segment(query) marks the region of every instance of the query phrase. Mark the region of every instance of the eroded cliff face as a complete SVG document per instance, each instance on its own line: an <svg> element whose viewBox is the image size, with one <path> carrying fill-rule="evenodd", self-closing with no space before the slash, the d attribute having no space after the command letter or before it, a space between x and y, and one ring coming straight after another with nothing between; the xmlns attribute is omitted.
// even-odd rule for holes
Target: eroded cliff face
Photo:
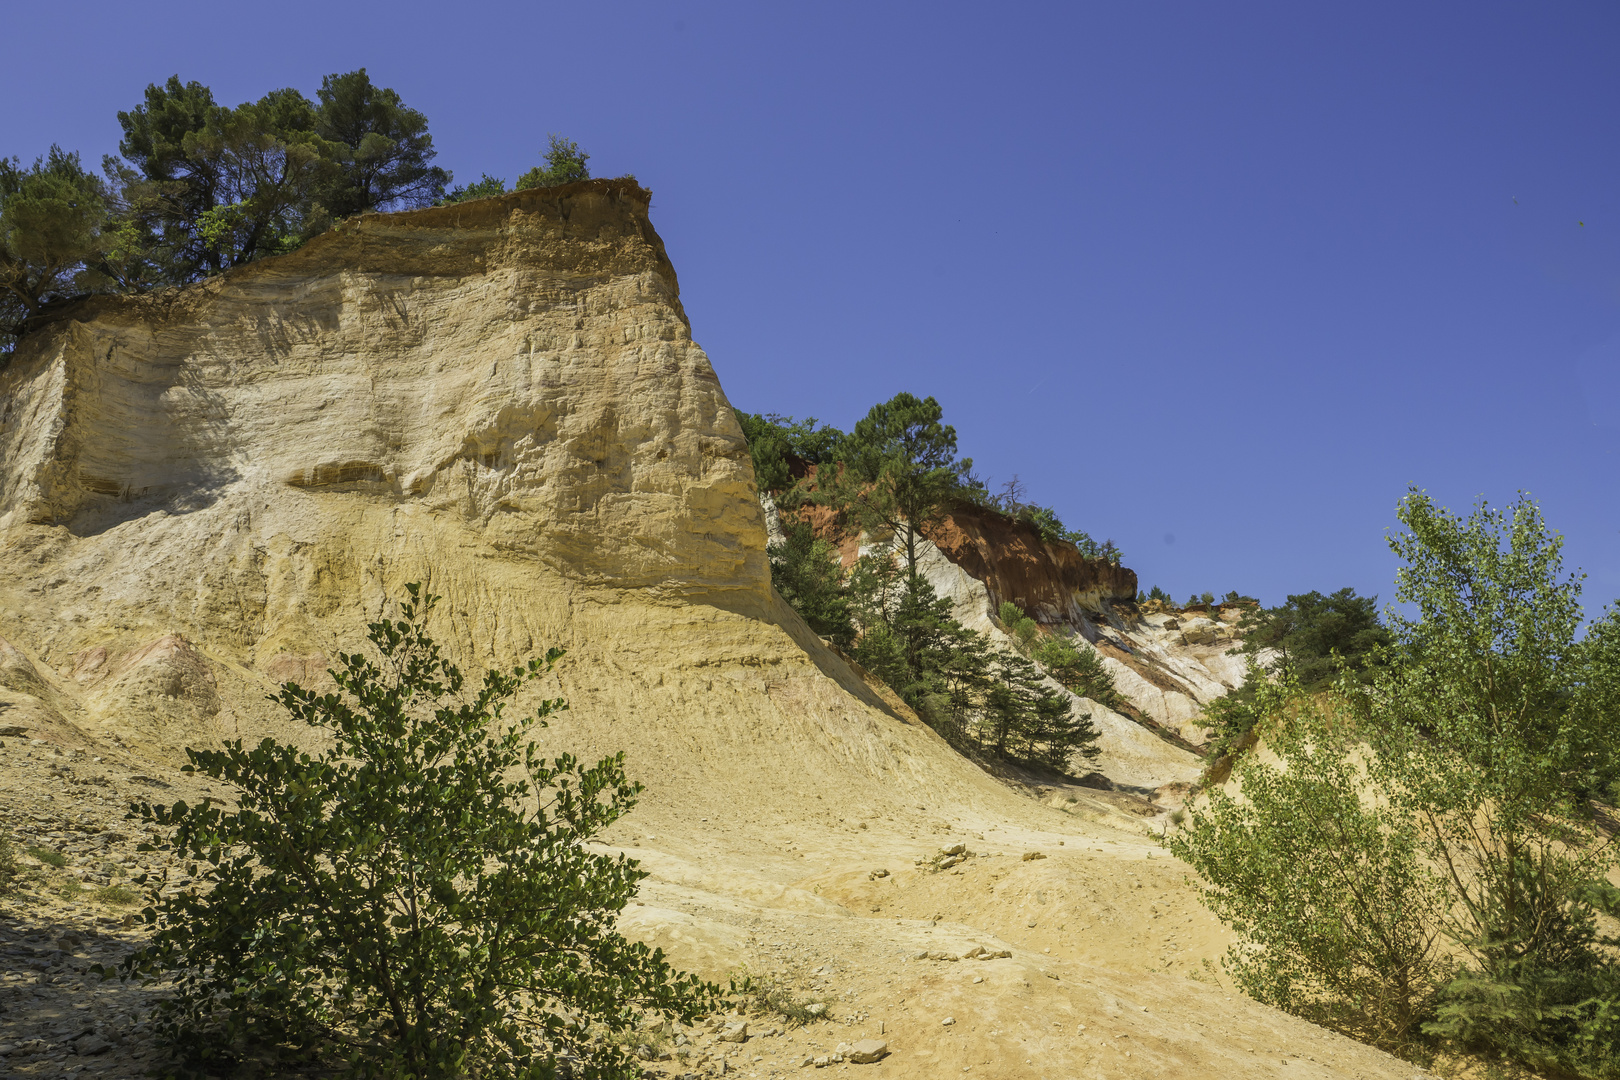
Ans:
<svg viewBox="0 0 1620 1080"><path fill-rule="evenodd" d="M262 492L307 494L310 506L337 492L457 519L515 557L534 557L574 579L694 594L743 591L762 599L766 579L758 521L749 512L746 450L709 361L691 339L671 266L646 217L648 194L629 182L580 183L561 196L526 193L495 201L362 219L293 253L169 295L105 299L83 305L29 344L0 386L0 525L59 525L82 537L160 508L186 514Z"/></svg>
<svg viewBox="0 0 1620 1080"><path fill-rule="evenodd" d="M510 663L558 643L570 649L560 680L574 707L555 737L583 754L625 747L640 775L735 777L740 757L785 753L804 776L882 787L959 782L995 801L1000 793L942 754L932 733L885 711L881 697L810 634L770 589L764 530L744 441L706 355L691 339L673 270L647 218L648 193L630 181L592 181L460 206L361 218L295 252L165 296L92 299L30 337L0 380L0 702L9 720L67 741L111 740L137 753L175 758L183 746L278 729L264 695L286 678L319 685L338 650L352 650L408 580L446 597L434 629L466 664ZM783 811L816 793L799 789L782 797Z"/></svg>
<svg viewBox="0 0 1620 1080"><path fill-rule="evenodd" d="M1039 623L1080 625L1087 617L1108 613L1117 602L1132 603L1137 593L1137 574L1128 568L1102 561L1085 559L1072 545L1047 543L1033 526L970 507L955 507L927 531L927 536L947 558L985 585L993 610L1004 602L1014 602Z"/></svg>

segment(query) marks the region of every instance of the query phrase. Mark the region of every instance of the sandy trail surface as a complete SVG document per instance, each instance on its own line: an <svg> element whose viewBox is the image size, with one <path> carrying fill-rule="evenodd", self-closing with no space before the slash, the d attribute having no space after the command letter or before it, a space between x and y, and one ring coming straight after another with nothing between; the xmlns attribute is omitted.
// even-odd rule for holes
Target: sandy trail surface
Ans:
<svg viewBox="0 0 1620 1080"><path fill-rule="evenodd" d="M1110 1077L1194 1075L1412 1077L1414 1067L1234 993L1215 965L1229 938L1196 901L1182 865L1167 857L1150 834L1156 823L1123 821L1115 809L1075 788L1066 813L1023 800L1039 824L979 815L944 820L926 810L865 820L835 810L793 826L753 820L735 804L683 806L657 798L619 822L602 847L637 856L652 875L621 921L625 933L665 949L677 964L719 981L744 975L825 1010L806 1024L769 1011L719 1019L748 1021L746 1041L726 1043L700 1025L650 1038L646 1076L774 1076L830 1069L874 1076ZM0 745L0 811L25 848L61 854L62 868L24 853L20 885L0 903L0 1076L136 1077L157 1061L144 1018L152 991L92 975L90 965L113 963L141 940L129 904L111 890L140 871L169 872L172 888L186 887L182 868L134 847L142 838L122 813L127 800L225 794L208 783L151 762L11 738ZM880 1062L848 1061L849 1048L871 1038L888 1044ZM961 844L961 861L940 870L940 852Z"/></svg>

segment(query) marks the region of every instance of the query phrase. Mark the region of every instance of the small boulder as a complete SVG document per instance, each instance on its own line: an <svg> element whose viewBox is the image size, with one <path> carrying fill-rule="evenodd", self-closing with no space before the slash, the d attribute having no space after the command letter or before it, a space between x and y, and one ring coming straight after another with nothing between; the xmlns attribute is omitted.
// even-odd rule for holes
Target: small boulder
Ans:
<svg viewBox="0 0 1620 1080"><path fill-rule="evenodd" d="M953 1026L956 1022L954 1017L948 1016L942 1020L942 1026Z"/></svg>
<svg viewBox="0 0 1620 1080"><path fill-rule="evenodd" d="M80 1056L88 1056L100 1054L111 1048L113 1044L108 1040L99 1035L89 1034L79 1039L73 1043L74 1052Z"/></svg>
<svg viewBox="0 0 1620 1080"><path fill-rule="evenodd" d="M744 1043L748 1036L746 1020L725 1024L717 1036L718 1041L734 1043Z"/></svg>
<svg viewBox="0 0 1620 1080"><path fill-rule="evenodd" d="M1044 854L1038 851L1025 852L1022 857L1022 861L1029 861L1042 860L1046 858Z"/></svg>
<svg viewBox="0 0 1620 1080"><path fill-rule="evenodd" d="M887 1041L872 1039L858 1041L846 1053L847 1060L856 1064L876 1063L889 1053Z"/></svg>
<svg viewBox="0 0 1620 1080"><path fill-rule="evenodd" d="M964 854L966 850L965 844L959 843L942 849L942 854L946 856L952 856Z"/></svg>
<svg viewBox="0 0 1620 1080"><path fill-rule="evenodd" d="M822 1017L827 1011L827 1006L825 1003L817 1002L806 1006L806 1012L813 1017Z"/></svg>

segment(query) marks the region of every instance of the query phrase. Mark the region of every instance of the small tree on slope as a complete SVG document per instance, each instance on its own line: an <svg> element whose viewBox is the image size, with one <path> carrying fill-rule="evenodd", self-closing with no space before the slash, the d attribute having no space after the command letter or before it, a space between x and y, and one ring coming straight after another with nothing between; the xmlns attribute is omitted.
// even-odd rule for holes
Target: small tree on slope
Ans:
<svg viewBox="0 0 1620 1080"><path fill-rule="evenodd" d="M524 683L550 671L561 650L507 673L490 670L474 692L423 628L435 599L411 584L399 620L371 623L369 636L378 656L344 655L334 675L339 693L319 695L289 682L276 699L294 717L331 734L331 747L315 756L269 739L248 750L238 740L221 751L188 750L192 769L240 789L237 810L210 804L136 807L146 822L174 830L169 844L203 885L157 901L146 913L154 939L123 965L124 973L172 982L173 994L158 1007L158 1027L180 1054L184 1069L213 1071L233 1059L291 1053L342 1060L342 1076L550 1078L567 1059L576 1078L635 1075L620 1050L591 1032L623 1030L644 1006L690 1018L710 1001L716 988L672 971L661 955L616 934L612 923L646 875L631 859L589 853L583 843L632 807L642 786L625 781L621 754L585 769L567 754L545 764L526 733L566 704L544 700L531 718L503 726L502 709Z"/></svg>

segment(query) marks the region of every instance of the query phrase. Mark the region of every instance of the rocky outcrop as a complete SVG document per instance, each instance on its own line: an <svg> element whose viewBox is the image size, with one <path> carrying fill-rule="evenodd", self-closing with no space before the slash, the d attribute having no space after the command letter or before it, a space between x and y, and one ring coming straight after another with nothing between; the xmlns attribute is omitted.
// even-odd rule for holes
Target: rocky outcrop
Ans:
<svg viewBox="0 0 1620 1080"><path fill-rule="evenodd" d="M1138 586L1135 572L1120 565L1084 557L1072 545L1048 543L1032 525L971 506L956 506L926 532L928 537L948 559L985 585L993 610L1006 600L1016 603L1039 622L1078 624L1089 615L1105 614L1116 604L1135 600Z"/></svg>
<svg viewBox="0 0 1620 1080"><path fill-rule="evenodd" d="M692 341L673 269L647 216L650 195L631 181L591 181L444 208L360 218L294 252L159 296L94 298L62 311L26 339L0 378L0 626L6 642L5 711L63 746L101 739L174 761L184 746L273 731L302 740L264 698L283 679L321 686L329 659L362 643L366 627L411 580L444 597L434 630L465 664L507 664L559 643L570 651L558 672L572 709L545 737L584 755L624 748L633 774L657 778L649 813L725 789L785 816L835 790L853 805L1008 798L822 645L770 589L765 532L745 443L706 354Z"/></svg>
<svg viewBox="0 0 1620 1080"><path fill-rule="evenodd" d="M36 336L0 380L0 524L62 525L77 536L113 527L158 507L187 514L262 490L289 504L313 504L340 493L363 505L392 504L459 518L515 558L536 558L574 579L692 593L744 590L763 598L766 579L744 443L707 358L691 340L672 268L646 218L648 194L631 183L602 181L573 185L564 195L528 193L460 206L362 218L288 256L252 265L197 287L152 297L96 299L74 309Z"/></svg>

